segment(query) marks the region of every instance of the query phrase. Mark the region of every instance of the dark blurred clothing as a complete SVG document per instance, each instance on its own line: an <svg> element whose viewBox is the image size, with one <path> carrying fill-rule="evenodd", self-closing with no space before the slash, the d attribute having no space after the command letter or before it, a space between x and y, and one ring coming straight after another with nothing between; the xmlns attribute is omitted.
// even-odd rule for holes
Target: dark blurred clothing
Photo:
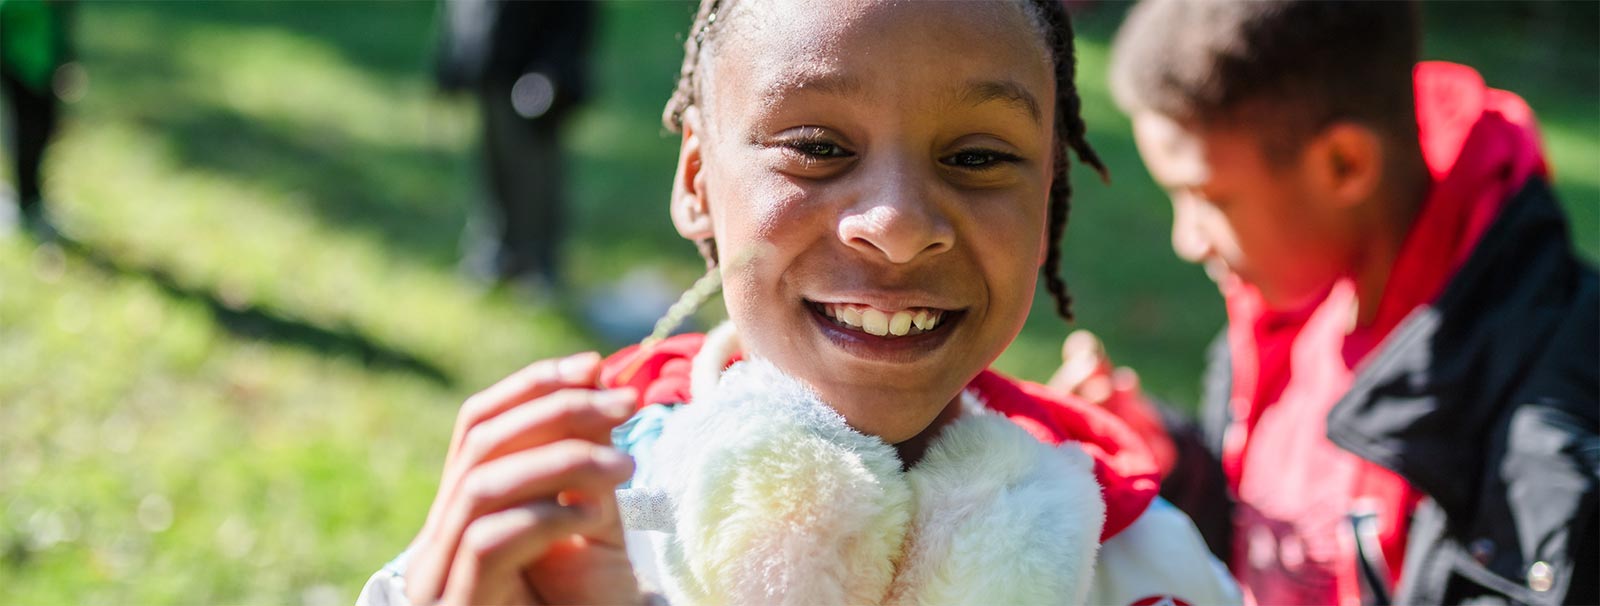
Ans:
<svg viewBox="0 0 1600 606"><path fill-rule="evenodd" d="M531 278L553 284L559 281L559 249L565 226L565 163L559 140L561 127L571 110L586 98L588 91L588 56L595 18L595 4L588 2L556 2L456 0L444 4L444 33L438 65L438 82L445 90L469 90L478 95L484 130L482 153L489 204L490 241L468 244L483 251L468 256L469 270L501 280Z"/></svg>
<svg viewBox="0 0 1600 606"><path fill-rule="evenodd" d="M6 99L6 120L14 130L14 145L6 151L12 157L17 181L18 204L25 215L42 213L42 192L40 184L40 170L45 150L56 129L59 103L53 93L48 89L41 93L24 84L12 73L0 69L0 91Z"/></svg>
<svg viewBox="0 0 1600 606"><path fill-rule="evenodd" d="M38 216L42 211L42 194L39 175L45 150L56 130L59 112L59 101L53 89L53 79L58 69L69 61L70 53L68 32L71 6L63 2L39 0L0 0L0 73L0 92L5 98L6 121L13 130L13 144L7 151L13 160L20 206L25 216Z"/></svg>

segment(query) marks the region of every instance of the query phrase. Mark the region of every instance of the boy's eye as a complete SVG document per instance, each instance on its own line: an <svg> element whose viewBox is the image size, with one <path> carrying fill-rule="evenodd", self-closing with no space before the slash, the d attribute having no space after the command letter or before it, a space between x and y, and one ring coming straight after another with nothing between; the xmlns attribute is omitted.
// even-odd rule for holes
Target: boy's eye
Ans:
<svg viewBox="0 0 1600 606"><path fill-rule="evenodd" d="M1006 163L1013 163L1021 160L1018 156L1004 152L976 149L974 150L964 150L946 157L941 161L947 165L960 168L975 169L985 169Z"/></svg>

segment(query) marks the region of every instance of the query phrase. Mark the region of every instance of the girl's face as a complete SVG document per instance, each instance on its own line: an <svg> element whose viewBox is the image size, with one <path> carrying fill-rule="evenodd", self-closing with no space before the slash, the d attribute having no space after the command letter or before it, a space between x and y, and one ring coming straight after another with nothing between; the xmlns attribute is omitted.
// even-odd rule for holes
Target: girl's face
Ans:
<svg viewBox="0 0 1600 606"><path fill-rule="evenodd" d="M1045 247L1048 194L1051 178L1055 84L1048 51L1021 6L1008 2L827 1L745 3L726 19L706 57L701 103L687 114L673 213L681 233L694 240L714 235L724 267L724 295L745 347L810 384L858 430L898 443L920 434L1017 335L1029 309Z"/></svg>

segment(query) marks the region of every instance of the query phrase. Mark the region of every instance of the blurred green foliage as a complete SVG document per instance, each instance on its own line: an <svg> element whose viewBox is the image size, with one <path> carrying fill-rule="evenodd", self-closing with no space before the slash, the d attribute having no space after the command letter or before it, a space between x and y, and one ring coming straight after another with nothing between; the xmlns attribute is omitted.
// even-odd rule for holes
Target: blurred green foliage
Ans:
<svg viewBox="0 0 1600 606"><path fill-rule="evenodd" d="M460 228L474 199L475 118L470 102L434 93L430 78L435 10L433 3L94 2L81 5L77 42L89 79L47 164L47 191L73 244L38 247L22 236L0 240L0 587L7 603L348 603L369 573L402 548L419 525L432 494L457 402L531 360L599 346L566 302L532 303L465 283L454 272ZM1116 176L1111 188L1079 169L1066 266L1082 326L1101 332L1117 360L1140 370L1150 391L1176 401L1193 401L1202 347L1221 325L1220 302L1199 270L1176 261L1166 244L1169 207L1138 164L1123 118L1107 102L1103 69L1108 41L1124 6L1098 6L1080 20L1080 56L1089 136ZM632 267L651 266L687 286L700 271L693 249L671 232L664 207L676 145L659 127L659 110L674 81L691 7L681 2L608 3L595 59L599 95L570 130L576 205L570 263L576 293L601 287ZM1522 92L1542 118L1559 188L1587 257L1600 250L1600 52L1594 3L1493 5L1429 4L1428 56L1474 63L1493 85ZM1054 370L1065 327L1042 296L1023 335L998 366L1036 380Z"/></svg>

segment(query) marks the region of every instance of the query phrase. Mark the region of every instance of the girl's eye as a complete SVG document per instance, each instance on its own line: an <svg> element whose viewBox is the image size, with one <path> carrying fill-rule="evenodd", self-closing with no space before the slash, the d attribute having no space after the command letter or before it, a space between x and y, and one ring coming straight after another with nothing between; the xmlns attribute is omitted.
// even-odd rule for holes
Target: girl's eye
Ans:
<svg viewBox="0 0 1600 606"><path fill-rule="evenodd" d="M827 159L848 157L852 154L836 144L826 141L806 140L788 142L787 147L809 158L818 159Z"/></svg>
<svg viewBox="0 0 1600 606"><path fill-rule="evenodd" d="M950 166L961 168L982 170L1008 163L1014 163L1020 160L1018 156L1004 152L977 149L973 150L964 150L943 158L943 163Z"/></svg>

